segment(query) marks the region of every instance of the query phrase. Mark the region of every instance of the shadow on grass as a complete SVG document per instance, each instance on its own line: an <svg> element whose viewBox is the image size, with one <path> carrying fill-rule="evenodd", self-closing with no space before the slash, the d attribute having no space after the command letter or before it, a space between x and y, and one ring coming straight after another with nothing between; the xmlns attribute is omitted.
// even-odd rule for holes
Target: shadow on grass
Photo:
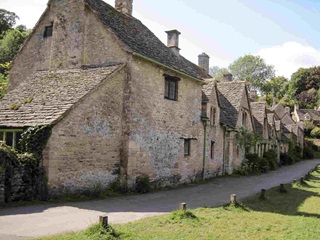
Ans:
<svg viewBox="0 0 320 240"><path fill-rule="evenodd" d="M286 215L311 217L320 218L320 214L315 214L303 212L299 211L299 209L306 200L312 197L320 197L320 178L319 178L313 174L310 178L310 180L305 180L303 184L298 183L285 185L286 193L279 193L279 187L277 187L267 190L265 199L259 201L259 194L257 194L244 200L243 204L253 211L267 212L272 213L276 213ZM312 186L317 185L319 186Z"/></svg>

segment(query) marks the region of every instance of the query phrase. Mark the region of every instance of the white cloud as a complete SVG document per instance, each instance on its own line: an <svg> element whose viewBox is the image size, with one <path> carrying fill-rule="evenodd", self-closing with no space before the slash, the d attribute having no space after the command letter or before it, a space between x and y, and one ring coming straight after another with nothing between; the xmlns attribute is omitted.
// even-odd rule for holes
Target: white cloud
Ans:
<svg viewBox="0 0 320 240"><path fill-rule="evenodd" d="M304 45L300 43L291 41L293 42L287 42L282 45L272 47L268 48L262 49L257 54L262 57L267 63L274 66L276 70L276 74L280 76L282 75L290 79L291 75L295 72L300 68L307 68L315 66L320 64L320 50L314 48L310 46Z"/></svg>

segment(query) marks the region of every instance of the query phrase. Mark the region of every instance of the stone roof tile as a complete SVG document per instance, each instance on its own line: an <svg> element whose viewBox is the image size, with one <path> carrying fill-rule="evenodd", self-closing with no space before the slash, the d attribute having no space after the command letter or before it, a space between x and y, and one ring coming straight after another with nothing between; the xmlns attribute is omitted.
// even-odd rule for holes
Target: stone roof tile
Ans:
<svg viewBox="0 0 320 240"><path fill-rule="evenodd" d="M88 5L97 15L104 24L115 33L118 38L133 52L137 53L165 65L185 73L193 77L201 79L210 77L203 69L181 56L176 56L170 48L165 45L145 26L137 19L131 16L128 16L118 11L108 4L101 0L84 0Z"/></svg>
<svg viewBox="0 0 320 240"><path fill-rule="evenodd" d="M0 102L0 126L7 127L24 127L50 124L56 121L69 109L82 98L92 90L111 74L121 67L120 65L107 67L82 69L75 69L51 71L42 71L36 72L16 88L8 93Z"/></svg>

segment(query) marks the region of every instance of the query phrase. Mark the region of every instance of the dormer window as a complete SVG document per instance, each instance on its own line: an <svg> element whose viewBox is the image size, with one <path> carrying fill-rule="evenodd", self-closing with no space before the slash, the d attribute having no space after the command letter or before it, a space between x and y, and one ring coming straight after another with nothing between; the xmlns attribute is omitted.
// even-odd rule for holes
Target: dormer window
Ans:
<svg viewBox="0 0 320 240"><path fill-rule="evenodd" d="M46 26L45 28L43 37L46 38L51 37L53 34L53 24L49 25L51 26Z"/></svg>
<svg viewBox="0 0 320 240"><path fill-rule="evenodd" d="M178 89L178 81L180 80L179 78L167 75L164 75L165 79L165 92L164 97L167 99L177 101Z"/></svg>

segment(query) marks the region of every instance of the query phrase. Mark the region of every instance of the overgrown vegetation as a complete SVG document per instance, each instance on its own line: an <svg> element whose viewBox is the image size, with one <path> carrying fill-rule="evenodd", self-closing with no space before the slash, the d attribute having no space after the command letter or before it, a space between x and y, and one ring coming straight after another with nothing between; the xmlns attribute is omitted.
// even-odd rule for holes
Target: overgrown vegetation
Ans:
<svg viewBox="0 0 320 240"><path fill-rule="evenodd" d="M266 196L263 200L259 199L259 194L247 198L243 202L228 206L216 208L201 208L193 210L181 211L176 211L164 216L159 216L125 224L112 226L111 231L117 233L110 237L110 233L102 234L104 231L99 225L95 225L88 230L84 231L56 236L41 238L47 240L69 240L82 239L87 240L110 239L137 239L141 240L152 239L165 239L169 240L174 239L192 240L197 239L252 239L256 240L275 239L279 240L288 239L319 239L320 212L319 207L320 201L319 197L320 191L320 166L317 171L313 172L308 180L305 180L303 186L297 183L285 185L286 193L279 193L279 187L274 188L266 191Z"/></svg>

